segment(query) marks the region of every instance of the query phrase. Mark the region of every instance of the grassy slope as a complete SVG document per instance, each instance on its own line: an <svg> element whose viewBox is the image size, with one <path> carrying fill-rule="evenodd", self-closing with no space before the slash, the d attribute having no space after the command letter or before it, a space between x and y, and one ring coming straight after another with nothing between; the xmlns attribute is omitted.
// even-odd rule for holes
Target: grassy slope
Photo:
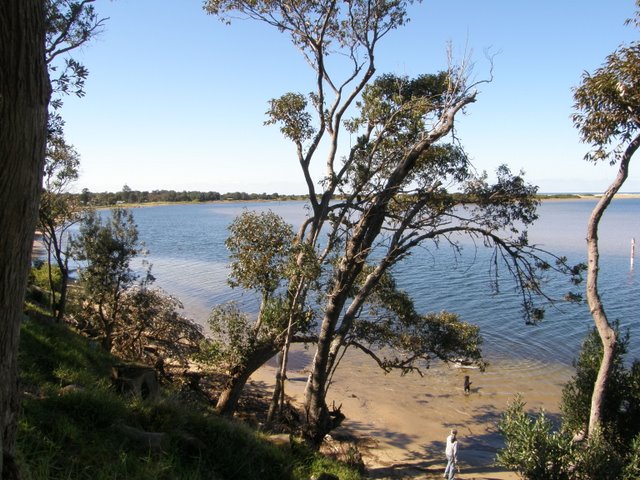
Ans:
<svg viewBox="0 0 640 480"><path fill-rule="evenodd" d="M119 361L91 343L62 326L26 320L22 329L20 360L20 383L23 394L18 446L25 479L247 479L308 479L312 474L324 471L336 474L344 480L361 478L358 474L312 454L300 445L294 445L292 449L279 449L243 425L225 420L181 399L177 393L164 392L162 400L153 404L122 398L112 391L109 378L111 366ZM161 451L155 450L122 434L120 424L149 432L164 432L168 441ZM80 385L81 389L67 386Z"/></svg>

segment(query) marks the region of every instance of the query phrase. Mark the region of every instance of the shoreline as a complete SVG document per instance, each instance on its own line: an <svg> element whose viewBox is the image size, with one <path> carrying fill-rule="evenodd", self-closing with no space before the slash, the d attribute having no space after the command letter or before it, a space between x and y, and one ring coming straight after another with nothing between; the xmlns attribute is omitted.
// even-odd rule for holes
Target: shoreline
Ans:
<svg viewBox="0 0 640 480"><path fill-rule="evenodd" d="M460 445L459 458L461 470L456 479L517 480L516 474L493 465L495 455L503 441L496 424L516 394L521 393L529 411L537 412L541 409L553 416L558 414L562 388L573 374L573 369L567 365L529 360L489 359L490 365L485 373L475 369L458 368L439 363L426 370L423 377L416 375L401 376L397 373L384 374L361 351L348 352L337 372L327 396L327 405L341 406L346 418L342 425L330 434L335 440L352 439L357 443L367 469L367 478L382 479L419 479L441 478L445 467L444 450L445 439L451 428L458 428ZM300 408L308 373L310 353L299 346L292 356L285 390L293 404ZM271 362L255 372L250 381L254 388L271 390L275 374L275 364ZM472 383L470 395L463 392L464 375L470 375Z"/></svg>
<svg viewBox="0 0 640 480"><path fill-rule="evenodd" d="M291 195L287 196L283 195L282 198L240 200L232 199L200 201L178 201L172 202L168 201L133 203L118 203L111 205L94 205L89 207L97 209L126 208L140 208L160 206L181 205L205 205L228 204L267 203L304 202L308 199L303 195ZM602 195L602 193L554 193L550 194L537 194L536 196L539 200L544 202L551 201L573 201L598 200ZM640 199L640 193L617 193L613 199Z"/></svg>

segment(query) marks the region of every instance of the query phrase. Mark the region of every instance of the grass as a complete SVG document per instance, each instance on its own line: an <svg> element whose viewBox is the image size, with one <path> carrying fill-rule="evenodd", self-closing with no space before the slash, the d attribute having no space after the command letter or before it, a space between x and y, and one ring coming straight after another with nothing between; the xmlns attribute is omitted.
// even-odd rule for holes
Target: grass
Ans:
<svg viewBox="0 0 640 480"><path fill-rule="evenodd" d="M362 478L356 471L326 459L296 442L289 448L275 447L261 435L243 424L221 418L203 407L185 403L177 391L165 390L161 400L153 403L119 396L112 389L110 379L111 366L121 361L101 350L99 346L68 330L65 326L28 319L22 325L20 357L21 414L19 420L18 453L24 479L85 479L89 480L116 479L193 479L232 480L307 479L322 472L332 473L342 480L356 480ZM123 434L123 426L147 432L163 433L163 448L150 448L148 444Z"/></svg>

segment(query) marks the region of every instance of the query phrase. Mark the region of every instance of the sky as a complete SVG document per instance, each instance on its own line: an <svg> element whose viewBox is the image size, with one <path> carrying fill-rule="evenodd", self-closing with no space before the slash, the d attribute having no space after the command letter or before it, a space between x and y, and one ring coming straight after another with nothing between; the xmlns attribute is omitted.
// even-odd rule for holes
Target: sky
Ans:
<svg viewBox="0 0 640 480"><path fill-rule="evenodd" d="M255 21L239 20L228 25L202 11L202 0L99 0L94 4L101 17L108 17L103 33L72 55L89 69L84 98L65 97L62 114L66 122L66 138L81 155L80 177L75 190L120 191L125 184L135 191L156 189L262 193L303 194L306 190L292 144L282 137L277 127L264 125L269 100L290 91L309 93L313 88L313 74L286 35ZM474 64L473 79L486 79L491 69L486 51L493 55L493 81L479 86L477 99L456 122L456 128L476 170L492 172L503 163L515 172L524 170L526 179L544 193L604 191L615 175L615 166L590 164L582 159L587 151L570 119L573 111L572 88L579 86L584 71L594 72L621 43L638 40L638 30L623 24L635 12L634 0L429 0L409 6L410 23L386 36L377 52L377 73L393 73L411 77L446 69L448 44L458 60L469 54ZM622 191L640 193L640 172L633 169Z"/></svg>

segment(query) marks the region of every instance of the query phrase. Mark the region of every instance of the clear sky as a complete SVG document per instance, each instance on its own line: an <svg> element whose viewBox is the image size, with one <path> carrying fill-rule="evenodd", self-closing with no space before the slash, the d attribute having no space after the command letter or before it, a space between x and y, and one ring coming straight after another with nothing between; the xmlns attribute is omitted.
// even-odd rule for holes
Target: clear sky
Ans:
<svg viewBox="0 0 640 480"><path fill-rule="evenodd" d="M81 176L76 189L87 188L92 191L119 191L125 183L135 190L167 189L230 192L305 193L305 188L292 145L281 136L277 127L263 125L268 100L289 91L311 92L309 68L285 35L253 21L236 21L229 26L204 13L201 0L97 0L96 8L107 20L105 32L75 55L90 71L84 99L66 98L62 114L67 121L66 136L81 154ZM450 41L458 57L471 50L476 79L487 77L490 65L484 54L486 48L497 54L494 60L494 82L481 86L477 101L457 123L459 134L477 170L491 171L504 162L514 171L524 170L528 181L539 186L541 192L595 192L604 190L616 173L609 165L595 166L582 160L588 146L581 144L571 121L573 88L579 84L583 71L594 71L619 44L638 39L638 30L623 24L635 12L634 0L428 0L410 7L411 23L386 37L377 54L378 71L414 76L446 68L446 47ZM625 192L640 192L640 159L625 185Z"/></svg>

